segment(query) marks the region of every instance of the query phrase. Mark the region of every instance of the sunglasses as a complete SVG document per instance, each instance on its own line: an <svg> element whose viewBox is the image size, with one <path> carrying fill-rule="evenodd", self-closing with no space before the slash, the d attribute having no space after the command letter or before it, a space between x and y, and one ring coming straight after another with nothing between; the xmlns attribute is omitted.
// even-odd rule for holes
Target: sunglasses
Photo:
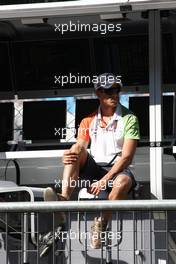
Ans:
<svg viewBox="0 0 176 264"><path fill-rule="evenodd" d="M120 92L120 88L112 88L106 89L100 88L100 90L101 92L107 94L105 95L109 95L118 94Z"/></svg>

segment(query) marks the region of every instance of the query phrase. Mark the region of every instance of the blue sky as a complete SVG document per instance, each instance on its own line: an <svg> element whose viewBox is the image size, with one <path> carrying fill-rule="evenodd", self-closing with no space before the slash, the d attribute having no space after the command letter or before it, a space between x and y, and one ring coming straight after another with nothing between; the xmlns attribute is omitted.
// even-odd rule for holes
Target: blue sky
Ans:
<svg viewBox="0 0 176 264"><path fill-rule="evenodd" d="M61 97L63 98L59 97L61 98L48 98L48 100L66 100L67 102L67 108L69 112L74 113L75 109L75 104L74 97ZM128 96L126 95L121 95L120 100L121 104L122 104L126 107L128 108Z"/></svg>

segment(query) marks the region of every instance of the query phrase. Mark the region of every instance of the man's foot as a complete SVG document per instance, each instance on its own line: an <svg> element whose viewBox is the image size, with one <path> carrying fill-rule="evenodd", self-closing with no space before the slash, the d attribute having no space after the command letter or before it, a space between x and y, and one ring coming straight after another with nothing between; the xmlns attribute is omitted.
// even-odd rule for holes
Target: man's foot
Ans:
<svg viewBox="0 0 176 264"><path fill-rule="evenodd" d="M46 187L43 194L44 198L44 201L67 201L67 199L59 193L56 193L55 189L51 187L47 187L47 189Z"/></svg>
<svg viewBox="0 0 176 264"><path fill-rule="evenodd" d="M56 245L57 243L60 238L60 235L63 230L65 230L66 216L64 212L56 212L55 215L55 226L57 226L53 235L53 231L51 231L42 235L40 235L39 240L39 256L42 257L48 254L53 245L57 246ZM43 195L44 201L65 201L66 199L61 195L56 193L54 189L50 187L48 187L44 190Z"/></svg>
<svg viewBox="0 0 176 264"><path fill-rule="evenodd" d="M107 222L105 220L100 217L98 218L96 217L95 216L94 221L91 227L91 242L90 244L91 248L96 249L102 248L101 247L102 242L105 242L105 231L106 233Z"/></svg>
<svg viewBox="0 0 176 264"><path fill-rule="evenodd" d="M50 187L47 187L44 191L43 195L44 201L66 201L66 198L61 195L62 194L56 193L54 189ZM64 212L57 212L56 214L55 212L56 219L57 217L56 222L58 226L61 225L65 224L66 220L66 216Z"/></svg>
<svg viewBox="0 0 176 264"><path fill-rule="evenodd" d="M53 231L51 231L43 235L40 235L39 240L39 254L40 258L46 256L49 252L49 251L53 245L56 247L56 245L59 239L60 239L60 235L63 229L62 225L61 227L60 225L59 227L55 229L54 235L53 236Z"/></svg>

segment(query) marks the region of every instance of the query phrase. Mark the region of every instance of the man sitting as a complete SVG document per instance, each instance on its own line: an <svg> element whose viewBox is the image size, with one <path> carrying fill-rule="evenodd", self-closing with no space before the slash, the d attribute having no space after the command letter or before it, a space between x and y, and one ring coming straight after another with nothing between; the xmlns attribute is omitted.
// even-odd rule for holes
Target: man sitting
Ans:
<svg viewBox="0 0 176 264"><path fill-rule="evenodd" d="M99 107L96 111L85 118L81 121L78 133L77 141L70 149L65 151L63 157L64 168L63 177L64 184L62 188L62 192L56 194L52 188L48 187L45 191L45 200L69 200L73 189L71 182L81 180L89 180L90 184L88 191L92 194L99 195L102 189L108 188L110 191L108 197L109 200L121 200L126 198L128 193L136 184L134 177L129 168L135 153L137 142L139 139L139 127L137 117L126 108L119 103L119 95L122 85L112 73L105 73L97 77L98 81L95 85L95 91L100 103ZM91 245L92 248L100 248L101 246L100 233L104 231L108 221L111 217L111 212L103 212L101 217L95 218L92 227L92 235L97 231L98 236L92 236ZM102 167L102 163L111 164L111 167ZM88 153L87 148L90 142L90 154Z"/></svg>

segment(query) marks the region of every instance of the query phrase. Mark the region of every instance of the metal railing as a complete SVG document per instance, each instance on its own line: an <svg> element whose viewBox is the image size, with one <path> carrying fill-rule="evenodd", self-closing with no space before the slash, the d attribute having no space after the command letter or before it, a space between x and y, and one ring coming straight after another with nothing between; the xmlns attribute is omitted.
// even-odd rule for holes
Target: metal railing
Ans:
<svg viewBox="0 0 176 264"><path fill-rule="evenodd" d="M137 264L141 263L154 264L167 263L172 264L176 264L176 200L128 200L124 201L83 201L53 202L20 202L0 203L0 240L1 244L0 253L1 264L20 264L25 263L38 264L42 263L61 264L77 264L79 259L79 264L86 263L110 263ZM91 233L91 225L95 216L101 216L103 210L111 210L113 213L112 220L102 238L100 249L93 249L90 247ZM31 213L35 215L35 239L31 240L31 234L30 223ZM58 220L62 211L65 212L67 221L65 226L61 226ZM79 225L77 215L78 210L80 212Z"/></svg>
<svg viewBox="0 0 176 264"><path fill-rule="evenodd" d="M96 200L88 201L73 201L61 202L63 201L55 202L19 202L14 204L13 202L4 203L0 203L0 212L39 212L68 211L66 212L73 211L86 211L109 210L138 210L142 211L151 210L176 210L176 200L171 199L169 200L135 200L107 201L100 201Z"/></svg>

